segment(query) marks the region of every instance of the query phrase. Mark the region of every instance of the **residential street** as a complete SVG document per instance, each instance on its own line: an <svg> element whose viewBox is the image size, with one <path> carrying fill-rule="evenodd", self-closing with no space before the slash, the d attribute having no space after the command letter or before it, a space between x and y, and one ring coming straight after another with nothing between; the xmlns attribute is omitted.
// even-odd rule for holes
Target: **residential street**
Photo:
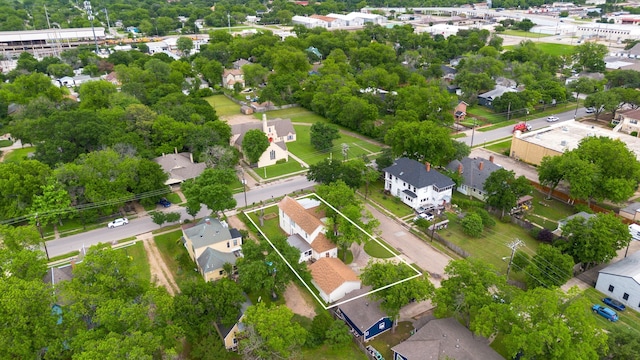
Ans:
<svg viewBox="0 0 640 360"><path fill-rule="evenodd" d="M83 246L87 248L98 243L103 242L111 243L125 238L132 237L158 229L158 225L154 224L149 216L144 216L138 219L131 219L129 224L119 227L111 229L106 227L78 234L49 241L47 241L47 248L49 257L53 257L81 249ZM307 180L305 176L295 176L297 177L279 180L266 184L258 186L246 192L247 203L250 205L276 198L295 191L312 187L314 183ZM170 212L179 212L183 219L191 219L184 207L174 205L161 211ZM244 192L233 195L237 202L238 206L244 206ZM208 215L212 212L205 207L196 216L200 218Z"/></svg>
<svg viewBox="0 0 640 360"><path fill-rule="evenodd" d="M466 130L467 137L458 138L457 140L471 146L471 142L473 138L473 145L476 146L493 142L500 139L506 138L511 136L513 132L513 126L508 126L485 132L478 131ZM587 115L584 107L578 108L577 115L575 108L565 112L553 115L560 119L554 123L559 123L573 119L574 117L579 118ZM546 119L546 117L538 118L527 121L532 127L535 130L548 126Z"/></svg>

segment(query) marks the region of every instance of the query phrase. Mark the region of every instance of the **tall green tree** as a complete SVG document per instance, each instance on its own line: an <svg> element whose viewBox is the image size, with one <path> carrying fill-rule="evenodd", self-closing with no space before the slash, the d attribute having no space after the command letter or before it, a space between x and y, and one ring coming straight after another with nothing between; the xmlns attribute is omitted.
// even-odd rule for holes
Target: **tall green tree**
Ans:
<svg viewBox="0 0 640 360"><path fill-rule="evenodd" d="M529 181L523 176L516 178L514 172L504 169L500 169L491 173L485 181L484 186L487 195L486 200L487 204L501 210L502 214L501 217L504 217L506 210L515 207L519 198L531 192L533 189Z"/></svg>
<svg viewBox="0 0 640 360"><path fill-rule="evenodd" d="M32 204L34 196L42 195L42 187L46 184L51 173L51 169L47 165L35 160L27 160L19 163L7 162L0 163L0 196L3 200L0 204L0 219L6 220L18 216L26 215Z"/></svg>
<svg viewBox="0 0 640 360"><path fill-rule="evenodd" d="M565 284L573 275L573 268L574 264L573 259L570 255L563 254L559 248L544 244L540 244L535 254L531 259L525 269L527 288L533 288L542 286L547 288L558 287Z"/></svg>
<svg viewBox="0 0 640 360"><path fill-rule="evenodd" d="M613 214L605 213L599 213L587 220L582 217L577 217L571 220L562 226L562 235L566 241L558 243L558 246L567 254L573 257L575 263L581 263L587 268L593 265L603 263L612 259L617 255L617 251L627 246L631 240L631 236L627 227L622 221Z"/></svg>
<svg viewBox="0 0 640 360"><path fill-rule="evenodd" d="M188 207L195 210L198 207L194 204L204 204L214 213L233 208L237 205L229 186L237 179L235 172L231 169L207 169L195 179L183 183L182 190L187 200Z"/></svg>
<svg viewBox="0 0 640 360"><path fill-rule="evenodd" d="M432 298L435 290L434 286L423 272L422 276L396 284L383 290L374 293L370 295L373 299L381 300L381 309L390 317L397 321L400 309L414 300L421 301ZM391 262L369 262L361 274L362 284L372 286L374 290L414 276L417 273L407 265L403 263L396 264Z"/></svg>
<svg viewBox="0 0 640 360"><path fill-rule="evenodd" d="M251 306L246 310L243 322L246 326L243 337L239 345L239 351L245 358L289 358L298 354L300 350L300 346L304 344L307 334L306 330L296 322L292 321L293 316L293 312L285 306L272 305L268 306L263 301L256 305Z"/></svg>
<svg viewBox="0 0 640 360"><path fill-rule="evenodd" d="M269 140L262 130L257 129L253 129L246 132L242 141L242 150L246 157L247 161L251 164L257 163L262 155L266 150L269 146Z"/></svg>
<svg viewBox="0 0 640 360"><path fill-rule="evenodd" d="M608 54L608 50L605 45L593 42L585 42L584 44L576 46L574 50L573 57L577 68L582 71L593 72L605 72L605 66L604 57Z"/></svg>
<svg viewBox="0 0 640 360"><path fill-rule="evenodd" d="M310 138L311 144L315 149L319 151L326 152L332 149L333 145L333 141L340 138L339 130L334 126L321 122L316 122L311 126L310 131Z"/></svg>
<svg viewBox="0 0 640 360"><path fill-rule="evenodd" d="M177 49L181 52L182 56L188 56L193 48L194 46L193 40L189 37L181 36L176 41L176 45Z"/></svg>
<svg viewBox="0 0 640 360"><path fill-rule="evenodd" d="M453 159L455 155L455 149L450 138L448 129L430 121L424 121L420 122L398 122L385 134L385 143L391 147L394 156L405 156L420 161L427 161L434 165L445 165Z"/></svg>
<svg viewBox="0 0 640 360"><path fill-rule="evenodd" d="M441 287L436 289L433 301L436 306L435 315L439 317L453 316L464 322L465 326L471 329L475 328L475 319L481 310L494 302L494 295L498 298L509 300L507 294L510 293L505 277L501 276L491 265L476 259L468 258L463 260L456 260L449 263L445 269L446 279L441 281Z"/></svg>
<svg viewBox="0 0 640 360"><path fill-rule="evenodd" d="M525 292L519 291L512 301L503 303L495 302L481 309L477 317L476 332L487 337L499 334L503 337L503 343L509 356L513 357L521 352L523 358L565 359L599 359L607 350L607 334L596 323L596 318L587 310L591 305L586 298L576 296L576 292L565 293L559 289L536 288Z"/></svg>
<svg viewBox="0 0 640 360"><path fill-rule="evenodd" d="M76 213L75 208L71 207L71 199L68 192L63 189L61 183L51 183L42 186L41 195L34 195L29 213L35 214L31 220L35 225L45 227L49 224L53 224L56 231L58 224L62 226L62 220L73 218Z"/></svg>

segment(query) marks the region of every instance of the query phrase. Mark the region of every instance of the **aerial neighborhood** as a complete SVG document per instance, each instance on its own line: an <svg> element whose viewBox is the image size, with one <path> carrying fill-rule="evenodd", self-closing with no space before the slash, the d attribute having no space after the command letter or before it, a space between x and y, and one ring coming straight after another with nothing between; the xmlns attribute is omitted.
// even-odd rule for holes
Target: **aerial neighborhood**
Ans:
<svg viewBox="0 0 640 360"><path fill-rule="evenodd" d="M333 359L337 360L640 359L640 237L640 4L633 2L476 2L390 1L152 1L0 2L0 324L0 359Z"/></svg>

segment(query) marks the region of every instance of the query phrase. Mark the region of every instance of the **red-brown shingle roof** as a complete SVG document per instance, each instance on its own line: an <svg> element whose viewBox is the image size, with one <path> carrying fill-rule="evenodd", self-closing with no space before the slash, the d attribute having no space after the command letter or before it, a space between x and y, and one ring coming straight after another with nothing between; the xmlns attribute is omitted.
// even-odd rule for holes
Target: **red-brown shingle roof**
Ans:
<svg viewBox="0 0 640 360"><path fill-rule="evenodd" d="M309 266L310 271L313 279L319 288L327 294L330 294L346 281L360 281L354 271L337 258L322 258Z"/></svg>

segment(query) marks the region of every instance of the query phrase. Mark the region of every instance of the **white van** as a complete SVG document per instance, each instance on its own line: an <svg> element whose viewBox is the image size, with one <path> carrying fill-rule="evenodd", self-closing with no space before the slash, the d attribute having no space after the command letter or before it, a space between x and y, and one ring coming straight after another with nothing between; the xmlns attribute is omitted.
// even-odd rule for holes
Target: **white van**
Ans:
<svg viewBox="0 0 640 360"><path fill-rule="evenodd" d="M637 240L640 241L640 225L636 224L632 224L628 226L630 234L631 234L633 240Z"/></svg>

